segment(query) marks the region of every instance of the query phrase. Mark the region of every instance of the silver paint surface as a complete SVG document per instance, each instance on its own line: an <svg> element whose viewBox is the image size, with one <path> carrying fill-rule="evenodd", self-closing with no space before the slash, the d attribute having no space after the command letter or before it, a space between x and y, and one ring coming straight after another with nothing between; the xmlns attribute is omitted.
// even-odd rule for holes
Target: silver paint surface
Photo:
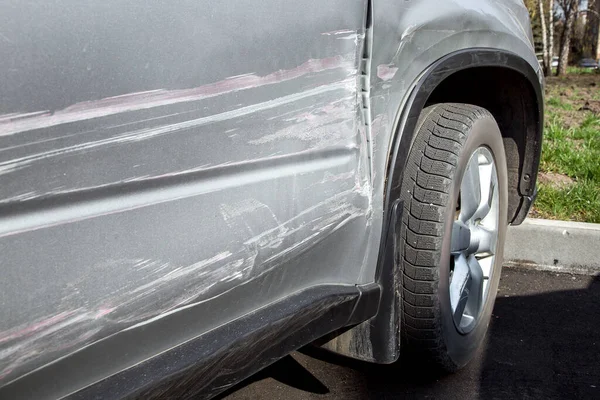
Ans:
<svg viewBox="0 0 600 400"><path fill-rule="evenodd" d="M0 267L3 275L0 297L0 386L44 365L121 332L151 328L155 321L201 303L207 304L245 285L251 295L231 300L196 333L203 332L299 290L321 284L353 284L373 282L382 226L385 174L391 140L402 105L418 77L434 61L453 51L477 47L498 48L516 53L540 70L532 50L526 9L517 1L471 0L373 1L373 31L365 32L366 0L234 1L91 1L62 0L34 1L0 0L0 223ZM372 40L366 84L360 77L365 38ZM365 117L363 90L367 90L370 113ZM123 369L141 360L133 359L113 367ZM149 348L145 358L156 354Z"/></svg>

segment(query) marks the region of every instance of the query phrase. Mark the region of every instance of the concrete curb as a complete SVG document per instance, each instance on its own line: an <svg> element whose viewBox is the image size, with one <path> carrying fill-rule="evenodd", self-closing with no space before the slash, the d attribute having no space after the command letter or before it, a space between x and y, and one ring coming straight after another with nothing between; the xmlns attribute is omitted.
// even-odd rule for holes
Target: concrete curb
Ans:
<svg viewBox="0 0 600 400"><path fill-rule="evenodd" d="M596 224L536 219L526 219L522 225L509 227L506 239L504 255L505 265L510 266L519 266L558 272L566 272L578 274L600 274L600 224Z"/></svg>

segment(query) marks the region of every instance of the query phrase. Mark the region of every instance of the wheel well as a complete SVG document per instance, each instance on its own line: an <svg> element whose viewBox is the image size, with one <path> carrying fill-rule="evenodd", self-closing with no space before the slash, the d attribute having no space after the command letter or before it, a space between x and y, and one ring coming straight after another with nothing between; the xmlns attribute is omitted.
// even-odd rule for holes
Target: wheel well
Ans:
<svg viewBox="0 0 600 400"><path fill-rule="evenodd" d="M378 312L375 317L343 333L344 337L339 339L350 351L339 352L350 357L381 363L396 362L400 353L399 333L401 329L398 317L401 311L397 295L400 289L398 274L400 270L396 239L400 237L399 225L403 218L403 204L401 198L402 179L407 169L407 161L421 112L426 106L442 102L457 102L473 104L488 109L497 120L504 139L509 177L509 221L519 224L523 220L533 197L541 144L543 113L543 101L537 73L527 61L515 54L496 49L486 49L474 48L451 53L432 64L415 84L409 95L405 106L398 110L398 116L387 162L384 198L384 217L376 275L376 282L382 289Z"/></svg>
<svg viewBox="0 0 600 400"><path fill-rule="evenodd" d="M492 113L498 124L503 137L507 161L509 194L508 217L509 222L513 221L519 213L523 200L523 196L532 196L535 183L535 174L523 173L526 162L536 162L539 143L539 126L542 118L536 94L530 82L520 73L511 69L500 67L476 67L459 71L450 75L439 84L430 95L425 106L439 103L452 102L465 103L479 106L485 108ZM537 171L536 164L533 171Z"/></svg>

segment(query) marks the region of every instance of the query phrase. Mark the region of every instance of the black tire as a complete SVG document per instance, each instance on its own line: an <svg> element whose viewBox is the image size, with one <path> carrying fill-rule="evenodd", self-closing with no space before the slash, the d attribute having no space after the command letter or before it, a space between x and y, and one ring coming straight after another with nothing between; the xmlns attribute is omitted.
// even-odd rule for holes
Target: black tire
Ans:
<svg viewBox="0 0 600 400"><path fill-rule="evenodd" d="M432 362L444 370L452 372L464 366L472 359L485 336L489 324L499 282L507 220L507 205L508 197L506 160L501 133L492 115L486 110L477 106L462 104L438 104L424 109L417 125L417 133L411 149L402 183L401 199L403 203L401 230L398 246L398 258L401 268L402 301L401 324L403 350L432 366ZM450 240L463 173L470 158L476 148L487 147L493 155L498 179L498 233L493 275L489 277L489 291L475 327L467 333L460 332L454 322L450 303L449 284L451 263Z"/></svg>

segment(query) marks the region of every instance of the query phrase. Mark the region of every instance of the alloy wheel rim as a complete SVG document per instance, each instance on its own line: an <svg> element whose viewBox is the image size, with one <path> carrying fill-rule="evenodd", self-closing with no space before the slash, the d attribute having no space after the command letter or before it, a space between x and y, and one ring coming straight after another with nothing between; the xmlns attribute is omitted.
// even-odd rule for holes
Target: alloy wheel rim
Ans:
<svg viewBox="0 0 600 400"><path fill-rule="evenodd" d="M452 228L451 244L450 280L449 285L451 310L455 326L460 333L467 334L476 326L489 294L489 284L493 275L498 237L499 213L498 177L493 155L487 147L478 147L471 156L462 178L455 218Z"/></svg>

